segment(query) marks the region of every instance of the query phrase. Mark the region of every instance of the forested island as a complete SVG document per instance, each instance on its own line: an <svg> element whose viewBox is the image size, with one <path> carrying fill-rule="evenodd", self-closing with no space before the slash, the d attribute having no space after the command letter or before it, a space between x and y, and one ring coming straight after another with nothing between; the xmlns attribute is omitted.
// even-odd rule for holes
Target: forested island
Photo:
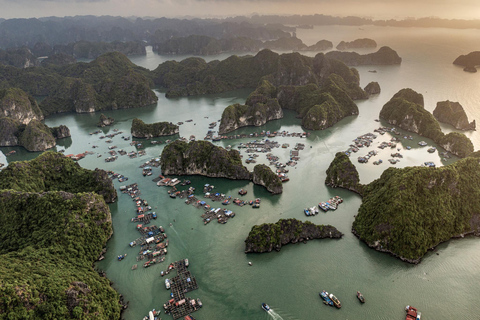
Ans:
<svg viewBox="0 0 480 320"><path fill-rule="evenodd" d="M451 125L457 129L462 130L476 130L476 123L474 119L472 122L468 122L468 118L463 108L460 103L456 102L452 102L447 100L438 102L432 114L439 122L446 123Z"/></svg>
<svg viewBox="0 0 480 320"><path fill-rule="evenodd" d="M22 90L17 88L0 89L0 146L22 146L29 151L44 151L53 147L57 144L55 140L70 137L70 132L67 126L62 125L58 127L50 128L41 122L43 115L35 99Z"/></svg>
<svg viewBox="0 0 480 320"><path fill-rule="evenodd" d="M424 108L423 96L408 87L399 91L385 104L380 112L380 118L385 120L390 124L395 125L405 130L417 133L420 135L431 139L448 151L460 157L465 157L472 153L474 149L473 144L468 137L463 134L455 132L451 132L447 134L443 133L438 122L432 114Z"/></svg>
<svg viewBox="0 0 480 320"><path fill-rule="evenodd" d="M360 185L355 167L344 153L337 153L327 172L325 183L331 186L345 188L361 194L362 202L352 227L352 232L371 247L379 251L390 253L403 260L412 263L418 263L425 254L440 243L456 237L463 237L468 234L480 235L480 216L477 209L480 205L480 201L476 195L480 193L480 165L477 158L469 157L440 168L419 167L389 168L383 172L380 178L366 185Z"/></svg>
<svg viewBox="0 0 480 320"><path fill-rule="evenodd" d="M340 50L344 50L362 48L376 48L377 44L375 40L367 38L362 38L364 39L357 39L349 42L341 41L336 47L336 49Z"/></svg>
<svg viewBox="0 0 480 320"><path fill-rule="evenodd" d="M10 88L19 88L32 96L47 96L38 105L44 117L54 113L71 112L80 113L145 106L155 103L158 99L152 90L153 84L149 78L149 71L134 64L123 54L116 52L110 52L88 63L81 62L62 66L49 65L45 67L41 67L21 69L8 66L0 66L0 81L3 87Z"/></svg>
<svg viewBox="0 0 480 320"><path fill-rule="evenodd" d="M245 242L245 253L259 253L270 252L274 250L280 251L281 247L290 243L304 242L315 239L333 238L338 239L344 235L331 225L316 225L309 221L304 222L294 219L281 219L275 223L268 223L253 226Z"/></svg>
<svg viewBox="0 0 480 320"><path fill-rule="evenodd" d="M151 124L145 124L141 119L135 118L132 121L131 132L132 136L138 138L145 138L149 139L155 137L165 136L178 134L179 130L179 126L169 122L159 122Z"/></svg>
<svg viewBox="0 0 480 320"><path fill-rule="evenodd" d="M398 55L396 51L387 46L382 46L378 51L374 53L366 54L362 55L355 52L332 51L325 53L326 57L339 60L350 66L369 65L397 65L401 64L402 60Z"/></svg>
<svg viewBox="0 0 480 320"><path fill-rule="evenodd" d="M83 169L75 162L58 153L45 152L34 160L10 163L8 167L0 172L0 245L2 284L0 288L0 296L5 297L0 304L0 314L8 318L37 319L47 318L64 319L81 319L94 314L96 319L119 319L122 307L119 294L110 286L110 281L96 272L92 266L112 234L112 228L110 210L106 203L116 200L116 192L105 171L98 169L94 171Z"/></svg>
<svg viewBox="0 0 480 320"><path fill-rule="evenodd" d="M264 186L267 190L273 194L277 194L282 193L283 188L280 180L270 168L264 165L256 165L252 174L243 164L238 150L232 150L228 151L221 147L216 146L207 141L193 141L188 143L179 139L165 146L162 152L160 160L161 170L164 175L200 175L210 177L218 177L239 180L251 180L256 184Z"/></svg>

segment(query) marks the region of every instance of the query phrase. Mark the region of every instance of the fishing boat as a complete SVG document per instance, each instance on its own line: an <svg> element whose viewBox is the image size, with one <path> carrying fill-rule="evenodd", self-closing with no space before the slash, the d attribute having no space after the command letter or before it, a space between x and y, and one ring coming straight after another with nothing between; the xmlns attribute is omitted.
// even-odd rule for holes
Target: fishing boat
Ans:
<svg viewBox="0 0 480 320"><path fill-rule="evenodd" d="M361 303L365 303L365 299L363 295L358 291L357 292L357 297Z"/></svg>
<svg viewBox="0 0 480 320"><path fill-rule="evenodd" d="M329 293L324 290L323 291L319 293L319 296L324 300L324 304L328 305L333 306L333 301L329 298L328 294Z"/></svg>
<svg viewBox="0 0 480 320"><path fill-rule="evenodd" d="M407 305L405 309L406 311L406 320L420 320L421 316L421 312L420 312L415 308L408 305Z"/></svg>
<svg viewBox="0 0 480 320"><path fill-rule="evenodd" d="M128 254L122 254L124 255L120 255L117 257L118 261L120 261L124 259L127 255Z"/></svg>
<svg viewBox="0 0 480 320"><path fill-rule="evenodd" d="M334 307L341 308L341 304L338 298L337 297L330 293L329 296L329 298L334 302L332 303L336 306Z"/></svg>
<svg viewBox="0 0 480 320"><path fill-rule="evenodd" d="M170 285L170 281L167 277L167 279L165 279L165 285L166 289L170 289L171 283Z"/></svg>
<svg viewBox="0 0 480 320"><path fill-rule="evenodd" d="M261 305L262 309L266 311L267 313L270 309L270 308L266 303L262 303Z"/></svg>

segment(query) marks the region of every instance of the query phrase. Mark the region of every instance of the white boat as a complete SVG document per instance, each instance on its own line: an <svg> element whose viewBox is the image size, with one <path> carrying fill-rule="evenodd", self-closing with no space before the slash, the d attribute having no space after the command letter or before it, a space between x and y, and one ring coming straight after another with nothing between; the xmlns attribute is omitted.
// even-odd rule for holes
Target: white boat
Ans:
<svg viewBox="0 0 480 320"><path fill-rule="evenodd" d="M165 285L166 289L170 289L171 285L170 286L170 281L167 277L167 279L165 279Z"/></svg>
<svg viewBox="0 0 480 320"><path fill-rule="evenodd" d="M185 264L185 266L188 267L189 266L189 262L187 258L185 260L184 258Z"/></svg>

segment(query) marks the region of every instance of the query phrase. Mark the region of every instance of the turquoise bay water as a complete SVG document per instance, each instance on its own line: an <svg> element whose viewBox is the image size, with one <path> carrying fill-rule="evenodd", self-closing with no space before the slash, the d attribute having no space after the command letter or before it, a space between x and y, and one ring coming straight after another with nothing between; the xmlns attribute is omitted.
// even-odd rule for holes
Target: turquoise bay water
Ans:
<svg viewBox="0 0 480 320"><path fill-rule="evenodd" d="M403 59L401 66L359 66L362 87L371 81L379 81L382 91L379 95L358 103L360 116L346 118L332 128L311 134L308 138L279 137L272 139L293 146L298 142L306 144L296 167L289 168L290 181L285 183L283 195L272 196L262 188L248 182L188 176L200 197L204 183L214 184L216 190L236 197L239 188L248 189L245 199L263 198L260 210L229 205L237 216L224 225L213 222L205 226L200 216L202 211L184 204L180 199L170 199L165 188L156 186L149 177L143 177L139 165L161 153L163 145L153 145L145 141L147 155L134 160L122 155L113 163L104 163L110 144L131 152L135 149L120 137L130 134L131 121L135 116L149 123L158 121L185 122L180 127L180 136L203 138L210 122L217 121L226 105L244 102L250 90L198 97L166 99L161 91L157 91L159 100L157 105L131 110L108 111L104 113L116 119L114 127L102 129L103 134L113 133L114 128L124 132L108 143L89 133L96 130L99 114L65 114L48 118L45 122L48 126L68 125L73 137L60 142L56 150L65 149L66 154L93 151L103 157L89 156L79 162L83 167L92 169L97 167L123 174L130 179L123 183L115 182L116 187L137 182L144 198L153 206L159 217L154 223L165 227L170 242L166 262L146 269L131 270L138 250L127 245L139 235L130 219L135 216L134 204L128 196L119 193L119 200L111 206L115 234L107 245L108 251L105 260L97 264L98 268L106 271L114 286L131 304L123 316L127 320L140 319L154 308L160 309L169 296L159 272L169 263L184 258L189 258L191 271L199 283L199 289L187 295L202 300L204 307L193 315L198 319L267 319L274 317L260 309L261 302L267 302L282 319L404 319L404 306L410 304L422 311L422 319L443 319L458 318L478 320L480 312L480 255L480 240L472 237L451 240L426 255L420 265L410 265L388 255L371 250L349 231L361 201L360 197L347 191L324 186L325 172L335 153L346 149L353 139L380 126L376 119L382 106L400 89L410 87L424 95L426 109L433 111L436 102L444 100L459 101L464 107L470 119L480 120L480 111L476 104L480 101L480 74L467 74L451 63L457 56L476 50L480 35L476 30L421 29L410 28L347 27L335 26L298 30L297 34L308 46L322 39L331 40L335 45L340 41L368 37L376 40L379 46L387 45L396 50ZM244 240L253 225L277 221L282 218L295 218L321 224L332 224L345 234L341 240L325 240L286 246L279 252L245 255ZM386 134L377 138L369 149L364 148L352 157L364 184L374 180L390 165L387 160L395 150L375 148L382 141L388 141L392 136ZM423 139L433 146L433 142L413 134L413 140L403 140L398 146L404 157L395 167L405 167L433 160L437 165L449 164L454 159L443 162L437 153L431 154L416 144ZM301 132L300 120L291 112L286 112L284 119L271 122L259 128L242 128L235 133L251 133L263 130ZM336 195L346 199L335 212L321 213L314 217L305 217L303 210ZM29 153L20 148L1 148L0 163L35 158L38 153ZM135 63L153 69L162 61L173 58L150 53L144 57L131 57ZM323 289L333 293L342 301L342 308L338 310L323 305L317 294ZM357 164L356 157L375 149L380 153L366 164ZM272 152L286 163L290 149L279 148ZM480 135L475 131L466 133L473 141L476 149L480 149ZM239 144L253 139L217 141L222 146ZM363 293L367 302L362 306L355 297L357 289ZM265 154L260 153L257 162L267 163ZM123 261L117 261L116 255L129 253ZM385 163L375 167L372 162L381 158ZM10 150L17 150L17 155L5 157ZM154 168L153 177L161 173L159 168ZM442 126L445 131L452 131L452 127ZM205 57L210 60L224 57ZM247 164L250 171L255 164ZM172 316L162 315L163 320Z"/></svg>

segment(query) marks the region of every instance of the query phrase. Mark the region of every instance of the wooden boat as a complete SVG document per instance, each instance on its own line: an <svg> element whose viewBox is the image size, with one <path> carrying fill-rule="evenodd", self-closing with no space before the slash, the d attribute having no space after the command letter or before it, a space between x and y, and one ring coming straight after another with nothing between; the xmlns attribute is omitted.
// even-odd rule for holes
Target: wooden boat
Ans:
<svg viewBox="0 0 480 320"><path fill-rule="evenodd" d="M365 299L363 295L358 291L357 292L357 297L361 303L365 303Z"/></svg>

